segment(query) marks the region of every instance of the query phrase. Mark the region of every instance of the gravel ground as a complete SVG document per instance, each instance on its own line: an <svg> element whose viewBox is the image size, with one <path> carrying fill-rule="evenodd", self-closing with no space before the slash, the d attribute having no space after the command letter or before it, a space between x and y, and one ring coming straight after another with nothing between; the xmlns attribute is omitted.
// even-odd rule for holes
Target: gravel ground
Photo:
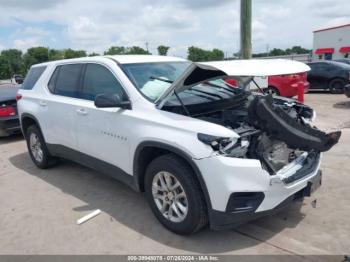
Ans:
<svg viewBox="0 0 350 262"><path fill-rule="evenodd" d="M338 128L344 130L340 143L324 155L322 167L324 173L323 186L310 198L305 199L304 203L293 206L274 216L260 219L233 230L216 232L206 229L192 236L183 237L175 235L164 229L153 216L142 194L138 194L120 183L86 168L69 162L65 162L51 170L40 170L35 167L28 156L24 140L20 137L4 138L0 140L0 254L190 254L202 253L207 254L344 254L350 251L350 175L350 100L343 95L332 95L325 93L312 93L306 95L306 102L317 110L318 116L316 123L320 128L328 130ZM76 225L76 220L96 209L102 209L100 215L80 226ZM317 204L315 209L310 203L316 199Z"/></svg>

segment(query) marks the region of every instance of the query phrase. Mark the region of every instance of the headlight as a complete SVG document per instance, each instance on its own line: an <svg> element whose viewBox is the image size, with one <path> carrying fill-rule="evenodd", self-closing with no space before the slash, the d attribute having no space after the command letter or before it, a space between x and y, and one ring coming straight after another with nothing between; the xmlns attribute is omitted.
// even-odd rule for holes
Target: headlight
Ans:
<svg viewBox="0 0 350 262"><path fill-rule="evenodd" d="M199 133L197 136L200 141L212 147L214 151L220 152L219 153L229 157L245 157L248 150L249 145L249 141L243 138L230 138L213 136Z"/></svg>

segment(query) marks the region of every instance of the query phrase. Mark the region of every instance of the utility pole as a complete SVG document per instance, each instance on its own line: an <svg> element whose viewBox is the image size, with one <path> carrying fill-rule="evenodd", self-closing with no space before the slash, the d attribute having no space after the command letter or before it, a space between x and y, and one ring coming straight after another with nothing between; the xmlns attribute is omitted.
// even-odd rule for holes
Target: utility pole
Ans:
<svg viewBox="0 0 350 262"><path fill-rule="evenodd" d="M252 0L241 0L241 5L240 3L241 8L240 13L240 55L242 59L250 59L252 55L252 40L251 42L252 36Z"/></svg>
<svg viewBox="0 0 350 262"><path fill-rule="evenodd" d="M149 43L147 42L145 43L146 49L146 51L149 52L149 47L148 49Z"/></svg>

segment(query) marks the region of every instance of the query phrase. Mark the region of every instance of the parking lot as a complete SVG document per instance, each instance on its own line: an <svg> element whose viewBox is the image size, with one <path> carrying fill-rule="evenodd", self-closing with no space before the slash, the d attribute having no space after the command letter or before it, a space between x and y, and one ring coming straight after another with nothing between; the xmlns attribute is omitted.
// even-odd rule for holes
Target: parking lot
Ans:
<svg viewBox="0 0 350 262"><path fill-rule="evenodd" d="M323 185L312 197L299 204L294 205L277 215L260 219L233 230L217 232L205 229L194 235L185 237L171 233L158 223L152 214L142 194L138 194L122 184L96 172L70 162L64 162L55 168L47 170L40 170L34 166L29 157L24 140L20 137L2 138L0 144L0 254L191 254L197 253L212 254L347 254L350 249L350 164L350 100L343 95L331 95L327 93L312 93L305 96L306 103L316 109L317 115L316 125L325 130L342 129L343 133L340 143L323 156ZM76 220L96 209L101 209L102 213L84 224L77 225Z"/></svg>

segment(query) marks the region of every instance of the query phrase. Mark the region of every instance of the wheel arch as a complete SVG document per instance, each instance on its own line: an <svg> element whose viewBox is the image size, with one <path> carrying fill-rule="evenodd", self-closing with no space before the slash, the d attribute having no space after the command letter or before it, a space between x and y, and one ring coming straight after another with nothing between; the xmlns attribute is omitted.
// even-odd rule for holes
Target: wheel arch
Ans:
<svg viewBox="0 0 350 262"><path fill-rule="evenodd" d="M327 83L326 89L330 90L330 92L332 88L331 84L334 82L332 81L339 80L341 81L345 83L344 84L343 90L346 84L347 79L341 76L335 76L331 78L330 78Z"/></svg>
<svg viewBox="0 0 350 262"><path fill-rule="evenodd" d="M39 129L42 135L43 135L43 133L40 126L39 122L36 117L31 114L27 113L23 113L20 118L20 122L23 135L26 136L26 132L29 126L30 127L32 125L36 125Z"/></svg>
<svg viewBox="0 0 350 262"><path fill-rule="evenodd" d="M182 150L168 144L163 143L154 141L144 141L138 145L135 151L133 162L133 174L135 178L135 182L138 188L142 192L144 192L144 180L146 169L149 163L154 159L162 155L168 154L170 153L175 155L184 160L190 167L194 173L197 180L198 180L206 202L207 208L210 209L211 205L210 197L204 180L199 169L192 159L192 157Z"/></svg>

